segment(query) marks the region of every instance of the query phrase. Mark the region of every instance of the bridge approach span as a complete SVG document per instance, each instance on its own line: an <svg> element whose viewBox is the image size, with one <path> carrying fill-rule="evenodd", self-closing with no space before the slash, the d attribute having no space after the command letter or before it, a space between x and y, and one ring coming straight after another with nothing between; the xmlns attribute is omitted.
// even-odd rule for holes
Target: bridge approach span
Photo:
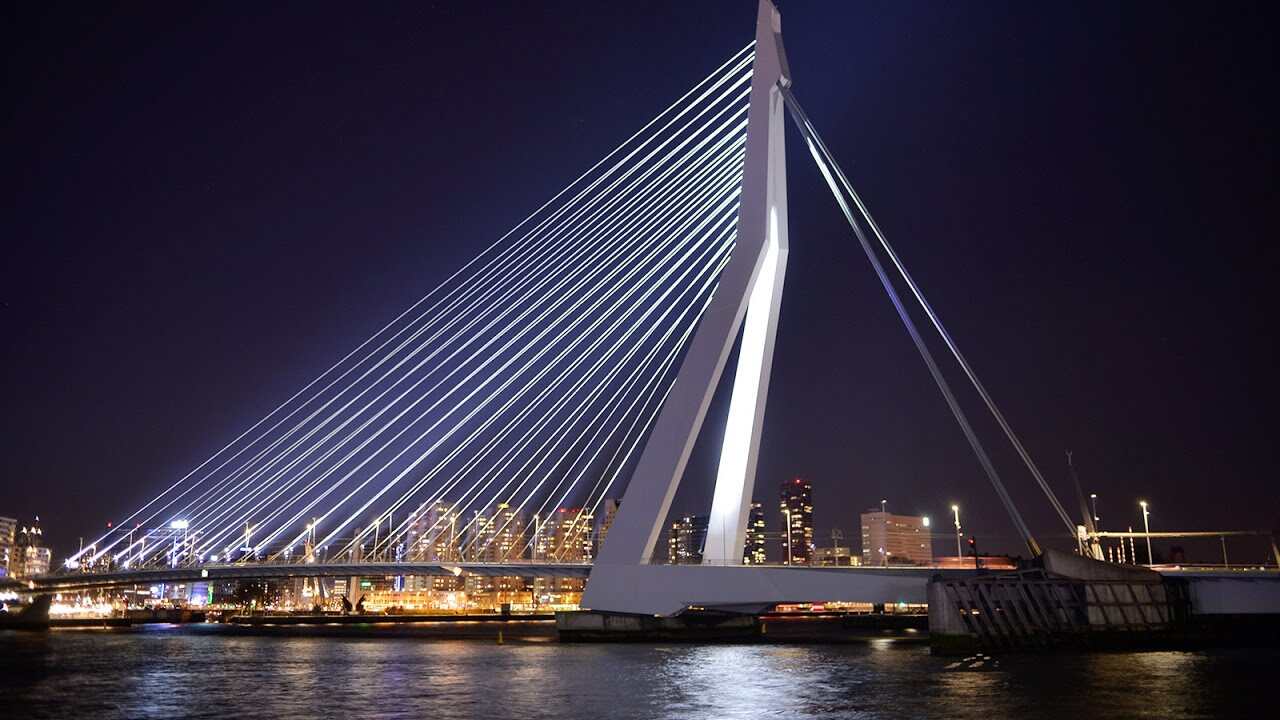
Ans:
<svg viewBox="0 0 1280 720"><path fill-rule="evenodd" d="M209 564L168 568L150 568L99 573L52 574L29 579L26 583L26 590L40 592L66 592L168 583L332 577L438 576L464 574L495 576L528 576L574 578L587 578L591 566L580 563L513 562L505 563L376 562L354 563L283 563Z"/></svg>

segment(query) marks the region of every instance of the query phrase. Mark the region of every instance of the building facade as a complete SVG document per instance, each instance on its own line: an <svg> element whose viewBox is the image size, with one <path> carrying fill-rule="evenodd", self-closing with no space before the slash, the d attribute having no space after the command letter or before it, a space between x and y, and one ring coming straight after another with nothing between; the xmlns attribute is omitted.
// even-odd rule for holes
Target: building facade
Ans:
<svg viewBox="0 0 1280 720"><path fill-rule="evenodd" d="M703 515L692 516L686 515L671 525L668 538L668 564L701 564L709 523L709 516Z"/></svg>
<svg viewBox="0 0 1280 720"><path fill-rule="evenodd" d="M421 562L460 562L461 527L464 523L460 521L459 515L451 504L440 501L419 506L410 525L410 545L409 556L411 560ZM414 578L409 584L410 589L422 591L429 590L439 592L458 592L464 589L463 577L452 575L432 575Z"/></svg>
<svg viewBox="0 0 1280 720"><path fill-rule="evenodd" d="M861 557L853 554L851 548L844 546L833 546L831 547L817 547L814 551L814 564L820 566L861 566Z"/></svg>
<svg viewBox="0 0 1280 720"><path fill-rule="evenodd" d="M0 517L0 578L10 574L10 559L13 554L17 531L17 522L16 518Z"/></svg>
<svg viewBox="0 0 1280 720"><path fill-rule="evenodd" d="M598 555L601 549L615 518L620 506L620 500L610 498L606 498L603 502L602 509L602 513L599 526L597 530L596 547L596 554Z"/></svg>
<svg viewBox="0 0 1280 720"><path fill-rule="evenodd" d="M872 566L907 565L929 565L934 562L927 517L897 515L874 508L861 514L862 564Z"/></svg>
<svg viewBox="0 0 1280 720"><path fill-rule="evenodd" d="M548 517L544 528L547 538L544 558L550 562L565 563L590 563L594 556L594 517L590 510L583 508L560 508ZM585 587L585 580L577 578L553 578L544 584L550 588L559 602L575 601Z"/></svg>
<svg viewBox="0 0 1280 720"><path fill-rule="evenodd" d="M13 577L27 577L49 573L52 557L51 550L44 545L39 517L37 515L32 523L25 525L17 525L12 544L7 544L6 574Z"/></svg>
<svg viewBox="0 0 1280 720"><path fill-rule="evenodd" d="M476 512L467 542L466 555L472 562L504 563L522 560L525 556L525 532L523 512L507 503L498 503L484 512ZM532 579L519 576L496 576L469 574L465 576L465 588L468 595L493 596L494 602L509 602L521 600L532 584Z"/></svg>
<svg viewBox="0 0 1280 720"><path fill-rule="evenodd" d="M752 502L750 506L744 546L743 565L760 565L765 564L767 559L766 546L766 522L762 503Z"/></svg>
<svg viewBox="0 0 1280 720"><path fill-rule="evenodd" d="M814 542L813 519L812 486L811 482L802 478L797 477L780 484L780 499L783 527L783 563L789 565L812 565Z"/></svg>

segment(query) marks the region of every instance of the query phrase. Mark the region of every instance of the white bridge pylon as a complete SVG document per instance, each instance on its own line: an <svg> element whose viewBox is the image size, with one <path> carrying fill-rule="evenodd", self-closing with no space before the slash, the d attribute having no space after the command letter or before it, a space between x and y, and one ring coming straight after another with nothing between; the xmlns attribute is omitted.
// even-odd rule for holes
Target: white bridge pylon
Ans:
<svg viewBox="0 0 1280 720"><path fill-rule="evenodd" d="M781 89L790 83L782 41L780 15L769 0L759 3L737 244L733 256L722 272L717 293L702 318L679 373L634 472L583 599L584 607L600 610L667 613L679 610L684 604L654 596L674 592L692 603L714 599L699 595L697 578L729 570L763 577L764 573L732 566L741 565L749 505L751 501L788 252L785 145L785 106ZM719 461L702 568L667 568L649 565L651 553L660 535L678 485L739 330L742 337ZM694 585L666 591L651 581L653 573L678 573ZM732 604L776 600L768 597L720 598ZM711 583L725 589L722 580Z"/></svg>

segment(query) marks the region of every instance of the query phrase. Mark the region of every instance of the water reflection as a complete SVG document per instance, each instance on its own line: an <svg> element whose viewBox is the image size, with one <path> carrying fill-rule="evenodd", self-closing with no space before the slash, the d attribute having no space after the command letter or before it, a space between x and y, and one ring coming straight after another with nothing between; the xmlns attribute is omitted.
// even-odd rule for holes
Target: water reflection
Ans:
<svg viewBox="0 0 1280 720"><path fill-rule="evenodd" d="M1130 653L952 658L933 657L920 645L881 642L845 645L573 645L383 638L253 637L196 627L147 630L0 634L0 694L8 717L193 718L261 717L526 718L821 718L1057 718L1249 716L1280 657L1279 650L1202 653Z"/></svg>

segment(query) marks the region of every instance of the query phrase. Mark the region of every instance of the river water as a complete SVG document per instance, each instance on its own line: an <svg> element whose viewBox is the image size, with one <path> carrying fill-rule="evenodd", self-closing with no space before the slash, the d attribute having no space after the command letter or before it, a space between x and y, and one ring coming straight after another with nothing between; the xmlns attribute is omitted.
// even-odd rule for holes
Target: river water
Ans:
<svg viewBox="0 0 1280 720"><path fill-rule="evenodd" d="M0 716L11 718L302 718L521 718L976 718L998 720L1005 718L1184 718L1273 717L1280 650L1231 650L1200 652L1140 652L956 658L933 657L923 645L879 640L847 645L562 645L546 639L523 642L374 637L246 636L215 626L156 626L114 630L57 630L45 633L0 632Z"/></svg>

